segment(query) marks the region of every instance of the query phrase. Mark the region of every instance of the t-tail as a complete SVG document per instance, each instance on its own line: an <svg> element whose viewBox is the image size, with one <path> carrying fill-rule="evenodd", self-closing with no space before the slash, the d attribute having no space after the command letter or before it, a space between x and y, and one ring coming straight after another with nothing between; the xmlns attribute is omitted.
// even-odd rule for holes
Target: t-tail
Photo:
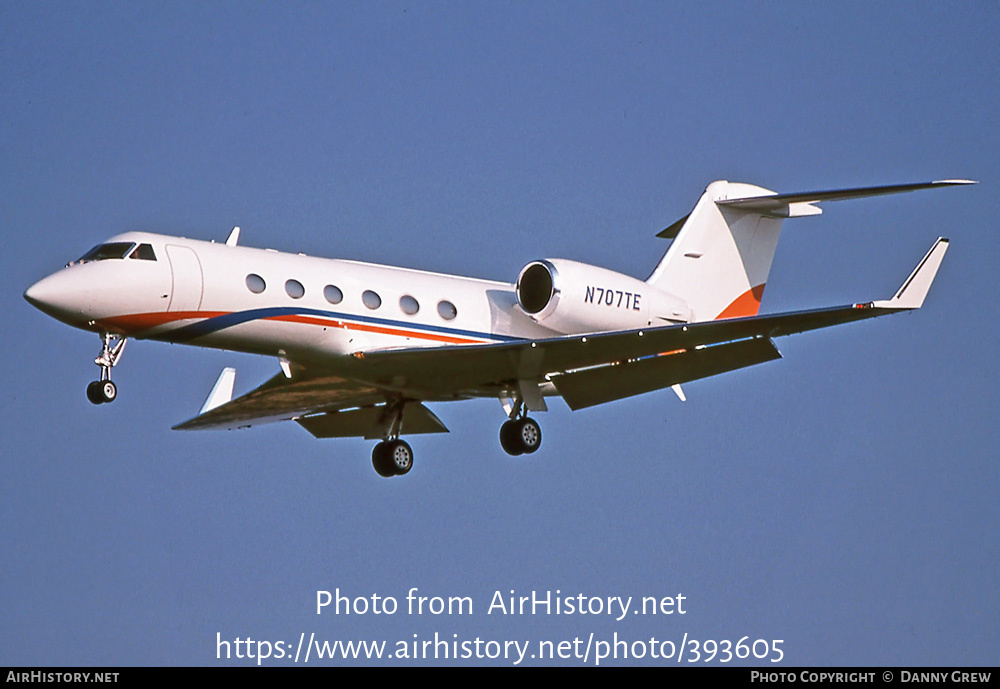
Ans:
<svg viewBox="0 0 1000 689"><path fill-rule="evenodd" d="M712 182L689 215L662 231L658 236L675 239L646 282L660 290L683 299L691 310L691 320L697 322L757 315L780 234L783 219L820 214L823 210L814 204L821 202L873 196L973 183L968 180L947 180L913 184L782 194L749 184L724 181Z"/></svg>

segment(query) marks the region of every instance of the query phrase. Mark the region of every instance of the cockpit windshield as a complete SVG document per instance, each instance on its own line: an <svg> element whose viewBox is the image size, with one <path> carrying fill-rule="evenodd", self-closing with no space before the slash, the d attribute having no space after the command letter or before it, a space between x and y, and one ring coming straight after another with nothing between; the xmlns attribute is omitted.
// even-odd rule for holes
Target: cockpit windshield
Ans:
<svg viewBox="0 0 1000 689"><path fill-rule="evenodd" d="M112 259L122 259L126 258L152 261L156 261L156 256L152 246L148 244L138 244L131 242L113 242L96 246L79 259L69 264L70 266L90 262Z"/></svg>
<svg viewBox="0 0 1000 689"><path fill-rule="evenodd" d="M153 248L150 244L139 244L129 256L130 259L134 259L155 261L156 257Z"/></svg>
<svg viewBox="0 0 1000 689"><path fill-rule="evenodd" d="M75 262L76 264L94 261L113 259L124 259L135 245L133 242L114 242L96 246Z"/></svg>

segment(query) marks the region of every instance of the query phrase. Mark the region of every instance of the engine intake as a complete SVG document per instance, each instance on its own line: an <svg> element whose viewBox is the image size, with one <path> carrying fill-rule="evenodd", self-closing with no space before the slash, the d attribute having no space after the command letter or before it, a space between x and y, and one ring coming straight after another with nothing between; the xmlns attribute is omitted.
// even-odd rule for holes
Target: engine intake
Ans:
<svg viewBox="0 0 1000 689"><path fill-rule="evenodd" d="M687 322L690 318L690 310L683 301L632 277L602 268L563 259L547 259L530 262L520 271L516 286L516 295L519 306L531 319L552 330L565 334L639 328L653 324L664 325L670 322Z"/></svg>
<svg viewBox="0 0 1000 689"><path fill-rule="evenodd" d="M517 294L518 302L522 309L531 316L542 311L557 294L555 288L555 276L557 272L549 262L539 261L527 265L522 271L517 281Z"/></svg>

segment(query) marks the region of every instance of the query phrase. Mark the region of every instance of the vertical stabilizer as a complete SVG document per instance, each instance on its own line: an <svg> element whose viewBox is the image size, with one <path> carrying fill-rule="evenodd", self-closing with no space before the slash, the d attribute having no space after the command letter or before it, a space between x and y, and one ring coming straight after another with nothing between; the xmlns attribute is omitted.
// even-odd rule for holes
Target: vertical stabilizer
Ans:
<svg viewBox="0 0 1000 689"><path fill-rule="evenodd" d="M779 236L783 218L751 210L723 206L716 203L730 199L765 196L775 193L753 185L718 181L711 183L682 226L670 247L646 282L658 289L683 299L692 310L692 320L698 321L757 315Z"/></svg>
<svg viewBox="0 0 1000 689"><path fill-rule="evenodd" d="M682 299L692 311L692 322L757 315L784 218L818 215L823 211L816 203L878 196L977 183L971 180L950 179L930 182L779 194L750 184L717 181L710 184L690 214L659 233L659 237L676 237L646 283ZM911 279L892 300L893 308L916 308L922 300L928 283ZM947 240L941 240L925 259L930 267L920 273L921 280L930 281L947 247Z"/></svg>

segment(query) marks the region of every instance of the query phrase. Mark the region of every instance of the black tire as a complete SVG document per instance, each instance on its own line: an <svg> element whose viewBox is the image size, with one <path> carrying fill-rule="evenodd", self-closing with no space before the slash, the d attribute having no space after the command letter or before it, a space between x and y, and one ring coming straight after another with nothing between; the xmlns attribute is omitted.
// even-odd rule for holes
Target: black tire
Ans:
<svg viewBox="0 0 1000 689"><path fill-rule="evenodd" d="M391 477L395 475L395 471L390 462L390 458L386 450L387 443L383 442L379 442L373 449L372 454L372 461L373 467L378 475L385 478Z"/></svg>
<svg viewBox="0 0 1000 689"><path fill-rule="evenodd" d="M519 439L518 434L517 422L509 420L501 425L499 435L501 446L506 453L512 456L518 456L524 453L524 450Z"/></svg>
<svg viewBox="0 0 1000 689"><path fill-rule="evenodd" d="M388 458L388 464L392 469L396 475L406 475L412 468L414 455L411 447L403 439L399 439L387 443L386 455Z"/></svg>
<svg viewBox="0 0 1000 689"><path fill-rule="evenodd" d="M104 401L103 395L101 391L102 381L94 381L89 383L86 389L86 394L88 399L92 404L97 405L102 404Z"/></svg>
<svg viewBox="0 0 1000 689"><path fill-rule="evenodd" d="M516 426L517 438L524 453L529 454L536 452L540 447L542 439L541 430L539 424L529 417L524 417L516 422Z"/></svg>

